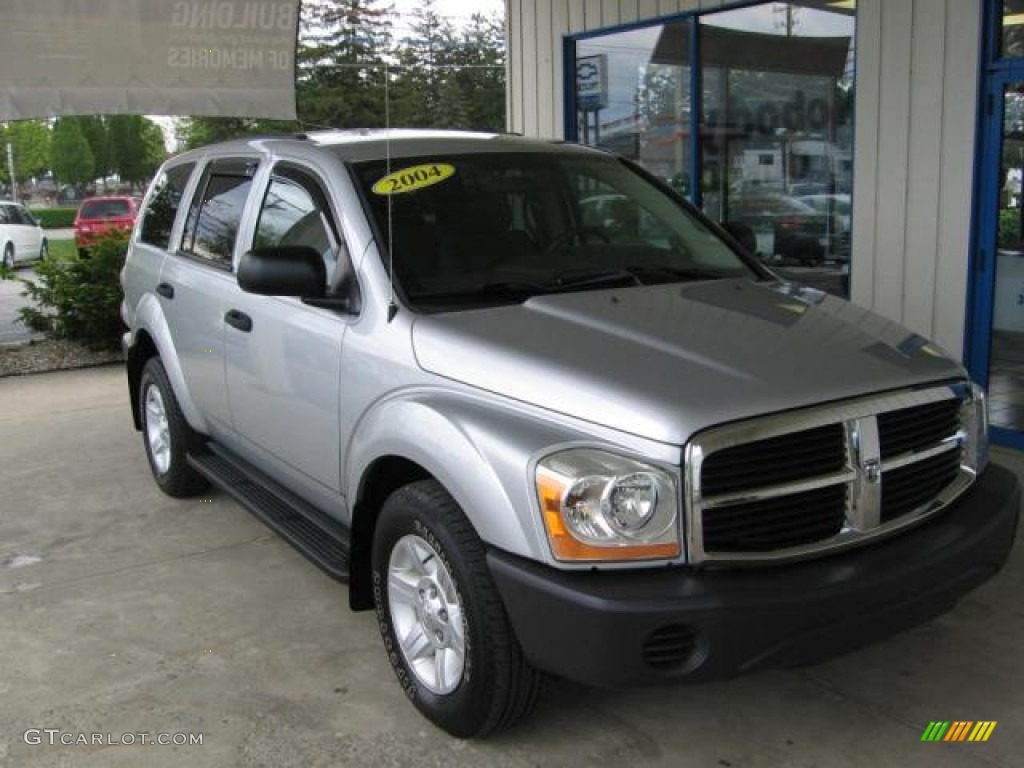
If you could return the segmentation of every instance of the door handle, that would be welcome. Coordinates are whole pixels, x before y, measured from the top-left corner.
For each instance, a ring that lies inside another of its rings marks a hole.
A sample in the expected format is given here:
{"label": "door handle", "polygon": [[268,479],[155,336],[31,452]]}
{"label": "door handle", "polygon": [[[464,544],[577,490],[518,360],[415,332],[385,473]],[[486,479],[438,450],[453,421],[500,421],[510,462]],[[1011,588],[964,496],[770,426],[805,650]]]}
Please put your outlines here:
{"label": "door handle", "polygon": [[238,310],[232,309],[227,312],[224,318],[226,323],[240,331],[248,333],[252,330],[252,320],[250,316]]}
{"label": "door handle", "polygon": [[174,287],[170,284],[166,282],[162,282],[157,285],[156,290],[157,294],[170,300],[174,298]]}

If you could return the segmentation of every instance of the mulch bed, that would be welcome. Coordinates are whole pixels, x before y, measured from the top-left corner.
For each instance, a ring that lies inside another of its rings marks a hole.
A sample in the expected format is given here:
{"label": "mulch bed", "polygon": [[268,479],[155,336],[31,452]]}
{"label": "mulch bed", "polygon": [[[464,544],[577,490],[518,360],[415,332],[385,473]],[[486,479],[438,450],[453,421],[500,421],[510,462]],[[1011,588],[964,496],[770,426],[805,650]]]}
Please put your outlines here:
{"label": "mulch bed", "polygon": [[123,358],[119,350],[93,350],[74,342],[55,339],[43,339],[23,343],[9,344],[0,344],[0,377],[21,375],[58,370],[74,369],[121,362]]}

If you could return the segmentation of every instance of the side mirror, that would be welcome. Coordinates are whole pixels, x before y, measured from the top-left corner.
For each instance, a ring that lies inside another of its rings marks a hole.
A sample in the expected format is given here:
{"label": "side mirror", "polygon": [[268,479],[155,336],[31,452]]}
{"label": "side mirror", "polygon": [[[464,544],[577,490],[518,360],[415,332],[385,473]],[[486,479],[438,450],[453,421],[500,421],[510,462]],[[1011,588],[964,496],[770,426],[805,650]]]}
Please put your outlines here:
{"label": "side mirror", "polygon": [[747,251],[751,254],[756,254],[757,250],[757,243],[756,236],[753,229],[749,225],[742,223],[733,221],[731,222],[721,222],[722,228],[729,234]]}
{"label": "side mirror", "polygon": [[252,250],[243,255],[238,266],[237,280],[243,291],[260,295],[289,296],[305,299],[323,299],[326,291],[326,268],[321,254],[314,248],[307,246],[279,246]]}

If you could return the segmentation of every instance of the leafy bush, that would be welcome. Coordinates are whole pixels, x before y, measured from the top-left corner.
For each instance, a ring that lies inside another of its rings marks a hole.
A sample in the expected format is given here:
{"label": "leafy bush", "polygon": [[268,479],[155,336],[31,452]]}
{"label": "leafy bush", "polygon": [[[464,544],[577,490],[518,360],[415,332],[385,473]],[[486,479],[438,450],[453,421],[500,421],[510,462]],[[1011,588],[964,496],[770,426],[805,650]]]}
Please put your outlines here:
{"label": "leafy bush", "polygon": [[69,228],[73,225],[75,216],[77,212],[77,207],[63,207],[61,208],[41,208],[31,209],[31,213],[40,223],[44,229]]}
{"label": "leafy bush", "polygon": [[119,278],[127,250],[127,234],[111,233],[97,240],[88,257],[62,261],[51,259],[36,264],[37,281],[20,277],[11,271],[3,273],[4,278],[18,280],[24,284],[23,296],[30,298],[33,305],[19,310],[21,321],[28,327],[52,337],[77,341],[95,349],[118,347],[123,328],[120,313],[122,294]]}
{"label": "leafy bush", "polygon": [[1021,226],[1021,211],[1015,207],[1008,209],[1001,209],[999,212],[998,225],[998,247],[1008,249],[1019,248],[1022,239]]}

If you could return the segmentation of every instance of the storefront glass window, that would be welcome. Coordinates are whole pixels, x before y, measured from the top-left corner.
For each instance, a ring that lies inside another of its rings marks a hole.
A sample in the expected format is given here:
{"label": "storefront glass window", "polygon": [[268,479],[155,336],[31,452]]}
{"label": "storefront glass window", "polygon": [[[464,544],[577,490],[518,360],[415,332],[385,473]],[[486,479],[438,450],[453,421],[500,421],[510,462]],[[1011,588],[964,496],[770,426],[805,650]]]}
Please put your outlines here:
{"label": "storefront glass window", "polygon": [[[578,40],[576,47],[575,113],[578,140],[618,152],[643,164],[718,220],[729,223],[769,263],[834,293],[847,295],[851,239],[854,76],[855,0],[804,0],[800,2],[772,2]],[[699,82],[698,99],[693,92],[693,82]]]}
{"label": "storefront glass window", "polygon": [[1001,48],[1000,55],[1004,57],[1024,57],[1024,0],[1002,0],[1001,41]]}
{"label": "storefront glass window", "polygon": [[689,196],[691,103],[690,48],[691,22],[684,21],[633,30],[580,41],[577,46],[576,71],[577,137],[581,142],[611,150],[637,161],[670,183],[683,194]]}
{"label": "storefront glass window", "polygon": [[855,17],[853,8],[805,3],[771,3],[701,17],[700,54],[702,68],[701,181],[703,210],[714,218],[752,230],[760,257],[776,266],[792,269],[802,281],[814,283],[832,292],[846,295],[851,229]]}

